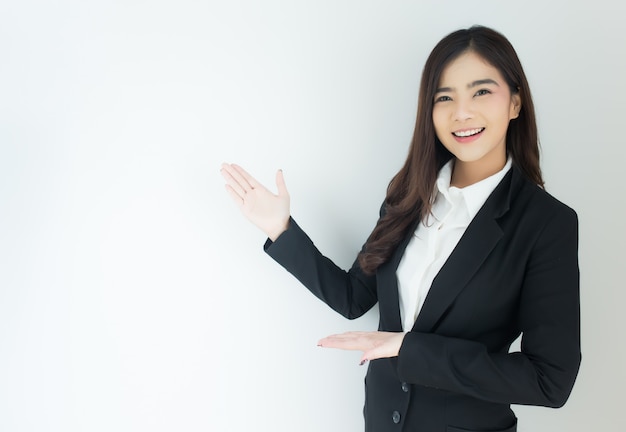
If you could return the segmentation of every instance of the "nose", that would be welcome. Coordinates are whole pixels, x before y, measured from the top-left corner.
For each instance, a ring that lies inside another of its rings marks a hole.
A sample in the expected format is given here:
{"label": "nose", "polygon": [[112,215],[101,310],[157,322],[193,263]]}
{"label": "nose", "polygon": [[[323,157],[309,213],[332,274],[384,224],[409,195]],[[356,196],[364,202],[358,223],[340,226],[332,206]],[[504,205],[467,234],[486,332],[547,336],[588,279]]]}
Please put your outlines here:
{"label": "nose", "polygon": [[464,121],[473,118],[473,109],[472,104],[470,100],[458,100],[455,105],[453,113],[454,120],[459,121]]}

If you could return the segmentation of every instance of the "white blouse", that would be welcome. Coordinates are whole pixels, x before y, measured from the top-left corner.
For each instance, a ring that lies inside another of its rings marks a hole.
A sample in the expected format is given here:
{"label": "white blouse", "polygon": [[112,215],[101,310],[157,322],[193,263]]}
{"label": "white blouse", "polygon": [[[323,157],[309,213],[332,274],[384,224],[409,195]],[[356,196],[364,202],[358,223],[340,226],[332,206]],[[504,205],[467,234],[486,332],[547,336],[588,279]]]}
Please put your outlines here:
{"label": "white blouse", "polygon": [[459,241],[470,223],[489,196],[511,168],[512,162],[510,157],[501,171],[481,181],[464,188],[451,187],[450,183],[454,160],[449,161],[440,171],[435,186],[432,212],[425,220],[419,224],[407,246],[396,273],[398,282],[400,313],[404,331],[410,331],[421,309],[433,281]]}

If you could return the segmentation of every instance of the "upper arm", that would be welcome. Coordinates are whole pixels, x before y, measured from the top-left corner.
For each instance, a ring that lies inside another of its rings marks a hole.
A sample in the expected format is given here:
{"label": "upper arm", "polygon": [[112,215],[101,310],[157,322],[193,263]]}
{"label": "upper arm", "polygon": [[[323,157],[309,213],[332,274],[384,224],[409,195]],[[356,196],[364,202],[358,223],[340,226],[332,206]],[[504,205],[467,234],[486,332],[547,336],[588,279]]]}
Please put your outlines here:
{"label": "upper arm", "polygon": [[543,383],[543,389],[562,404],[567,399],[577,374],[580,362],[580,310],[579,287],[578,246],[578,220],[574,211],[562,205],[555,213],[542,229],[531,252],[526,268],[521,292],[518,321],[522,332],[521,350],[535,365],[539,378]]}

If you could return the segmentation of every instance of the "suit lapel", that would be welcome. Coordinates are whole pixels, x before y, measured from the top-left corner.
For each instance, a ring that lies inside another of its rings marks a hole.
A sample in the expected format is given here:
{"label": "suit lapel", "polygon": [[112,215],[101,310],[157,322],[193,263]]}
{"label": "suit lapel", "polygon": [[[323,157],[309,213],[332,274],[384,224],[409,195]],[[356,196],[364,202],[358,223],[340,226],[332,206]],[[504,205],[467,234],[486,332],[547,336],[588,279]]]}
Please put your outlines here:
{"label": "suit lapel", "polygon": [[469,225],[461,239],[435,278],[419,314],[413,327],[413,331],[422,332],[431,332],[449,307],[483,263],[503,235],[501,228],[496,219],[508,211],[512,193],[518,183],[519,174],[514,166],[494,191]]}
{"label": "suit lapel", "polygon": [[402,331],[402,326],[400,314],[398,286],[396,272],[405,250],[417,226],[418,222],[417,219],[412,225],[404,239],[397,247],[389,260],[381,266],[379,273],[379,285],[385,288],[385,294],[386,300],[383,304],[382,300],[379,305],[381,309],[380,311],[381,321],[384,321],[384,328],[389,331]]}

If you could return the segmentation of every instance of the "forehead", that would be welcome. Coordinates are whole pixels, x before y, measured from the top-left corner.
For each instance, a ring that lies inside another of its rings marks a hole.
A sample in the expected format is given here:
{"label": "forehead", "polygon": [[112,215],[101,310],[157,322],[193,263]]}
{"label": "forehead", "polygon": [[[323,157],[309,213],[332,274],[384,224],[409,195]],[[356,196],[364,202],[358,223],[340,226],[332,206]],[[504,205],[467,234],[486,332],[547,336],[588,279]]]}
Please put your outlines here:
{"label": "forehead", "polygon": [[462,54],[447,65],[442,72],[439,83],[439,87],[455,87],[468,84],[474,81],[490,78],[501,84],[504,80],[497,68],[488,63],[480,56],[472,51],[470,51]]}

